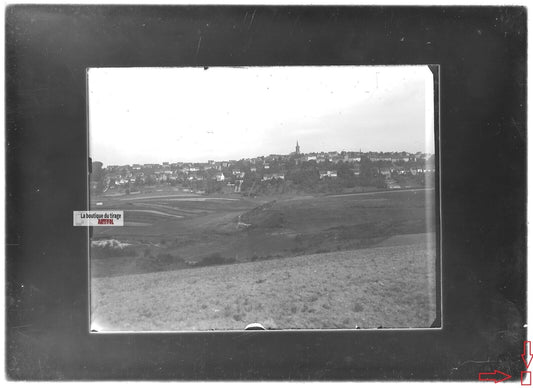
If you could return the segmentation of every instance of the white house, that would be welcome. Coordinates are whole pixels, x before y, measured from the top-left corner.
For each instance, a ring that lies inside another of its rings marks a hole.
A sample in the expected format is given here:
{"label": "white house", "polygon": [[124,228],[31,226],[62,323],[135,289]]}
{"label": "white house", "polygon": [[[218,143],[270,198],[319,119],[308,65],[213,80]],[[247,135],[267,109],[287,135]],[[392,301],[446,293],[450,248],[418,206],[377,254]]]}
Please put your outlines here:
{"label": "white house", "polygon": [[320,176],[320,179],[322,179],[326,177],[331,178],[337,178],[337,171],[335,170],[329,170],[327,171],[321,171],[319,172]]}

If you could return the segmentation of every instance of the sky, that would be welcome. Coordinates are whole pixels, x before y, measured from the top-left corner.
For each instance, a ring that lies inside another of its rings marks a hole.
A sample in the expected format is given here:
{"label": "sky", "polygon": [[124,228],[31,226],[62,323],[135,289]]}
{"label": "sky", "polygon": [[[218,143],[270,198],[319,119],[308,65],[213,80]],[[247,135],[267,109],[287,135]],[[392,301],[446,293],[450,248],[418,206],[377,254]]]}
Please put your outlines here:
{"label": "sky", "polygon": [[325,151],[400,151],[433,153],[433,75],[427,66],[297,66],[293,67],[253,67],[167,68],[90,68],[88,72],[90,154],[94,161],[101,161],[106,166],[138,163],[187,162],[204,162],[208,160],[234,160],[272,154],[288,154],[294,151],[297,140],[303,153]]}

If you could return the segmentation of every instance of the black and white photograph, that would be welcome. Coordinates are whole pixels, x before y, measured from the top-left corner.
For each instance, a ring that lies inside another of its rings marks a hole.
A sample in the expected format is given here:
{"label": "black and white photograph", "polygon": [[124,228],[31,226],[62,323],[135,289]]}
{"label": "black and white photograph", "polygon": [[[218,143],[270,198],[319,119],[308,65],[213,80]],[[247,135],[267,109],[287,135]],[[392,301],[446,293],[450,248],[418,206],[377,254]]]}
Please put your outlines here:
{"label": "black and white photograph", "polygon": [[533,267],[528,265],[527,48],[529,26],[526,6],[453,6],[208,4],[11,4],[5,8],[5,379],[15,381],[217,381],[484,382],[490,385],[504,380],[531,384],[532,360],[527,286]]}
{"label": "black and white photograph", "polygon": [[249,326],[267,329],[327,329],[430,328],[437,317],[437,240],[435,179],[434,75],[428,66],[298,66],[292,67],[96,68],[88,69],[89,153],[92,161],[89,210],[124,211],[124,225],[94,225],[90,240],[91,331],[95,332],[242,330]]}

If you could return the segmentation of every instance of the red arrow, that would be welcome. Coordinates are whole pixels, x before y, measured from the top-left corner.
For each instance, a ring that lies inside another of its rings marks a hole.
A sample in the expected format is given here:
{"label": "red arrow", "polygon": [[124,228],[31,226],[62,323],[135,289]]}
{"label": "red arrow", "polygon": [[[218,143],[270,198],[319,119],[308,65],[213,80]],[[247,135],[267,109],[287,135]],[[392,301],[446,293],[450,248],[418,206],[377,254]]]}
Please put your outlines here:
{"label": "red arrow", "polygon": [[529,341],[524,341],[524,351],[522,355],[521,355],[523,360],[526,367],[526,369],[528,369],[530,365],[533,358],[533,356],[531,353],[531,342]]}
{"label": "red arrow", "polygon": [[511,376],[507,374],[497,370],[495,370],[494,373],[479,373],[479,381],[493,381],[496,383],[507,380],[507,379],[511,378]]}

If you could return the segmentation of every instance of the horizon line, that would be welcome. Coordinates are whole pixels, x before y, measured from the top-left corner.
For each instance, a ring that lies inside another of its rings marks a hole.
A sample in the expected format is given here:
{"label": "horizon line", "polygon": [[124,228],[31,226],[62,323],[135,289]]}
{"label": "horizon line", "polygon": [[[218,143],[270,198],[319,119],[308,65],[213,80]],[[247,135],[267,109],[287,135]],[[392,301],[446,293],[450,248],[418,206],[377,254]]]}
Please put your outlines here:
{"label": "horizon line", "polygon": [[[106,166],[117,166],[144,165],[150,164],[153,165],[161,165],[165,163],[171,164],[180,163],[187,163],[198,164],[209,163],[210,161],[217,162],[229,162],[234,161],[236,162],[245,160],[258,159],[267,157],[272,156],[290,156],[295,154],[295,152],[292,152],[288,154],[271,154],[252,157],[237,159],[225,159],[221,160],[215,159],[209,159],[202,161],[177,161],[169,162],[171,161],[157,162],[149,162],[141,163],[137,162],[124,164],[116,164],[110,163],[106,164],[99,160],[91,160],[92,163],[99,162]],[[425,152],[419,151],[415,152],[401,151],[365,151],[367,152],[359,151],[346,151],[316,151],[305,153],[300,152],[299,154],[300,156],[304,155],[324,153],[334,152],[341,153],[343,152],[348,153],[353,152],[361,154],[376,153],[390,154],[391,153],[405,153],[411,155],[418,154],[418,153],[426,155],[435,155],[435,152]]]}

